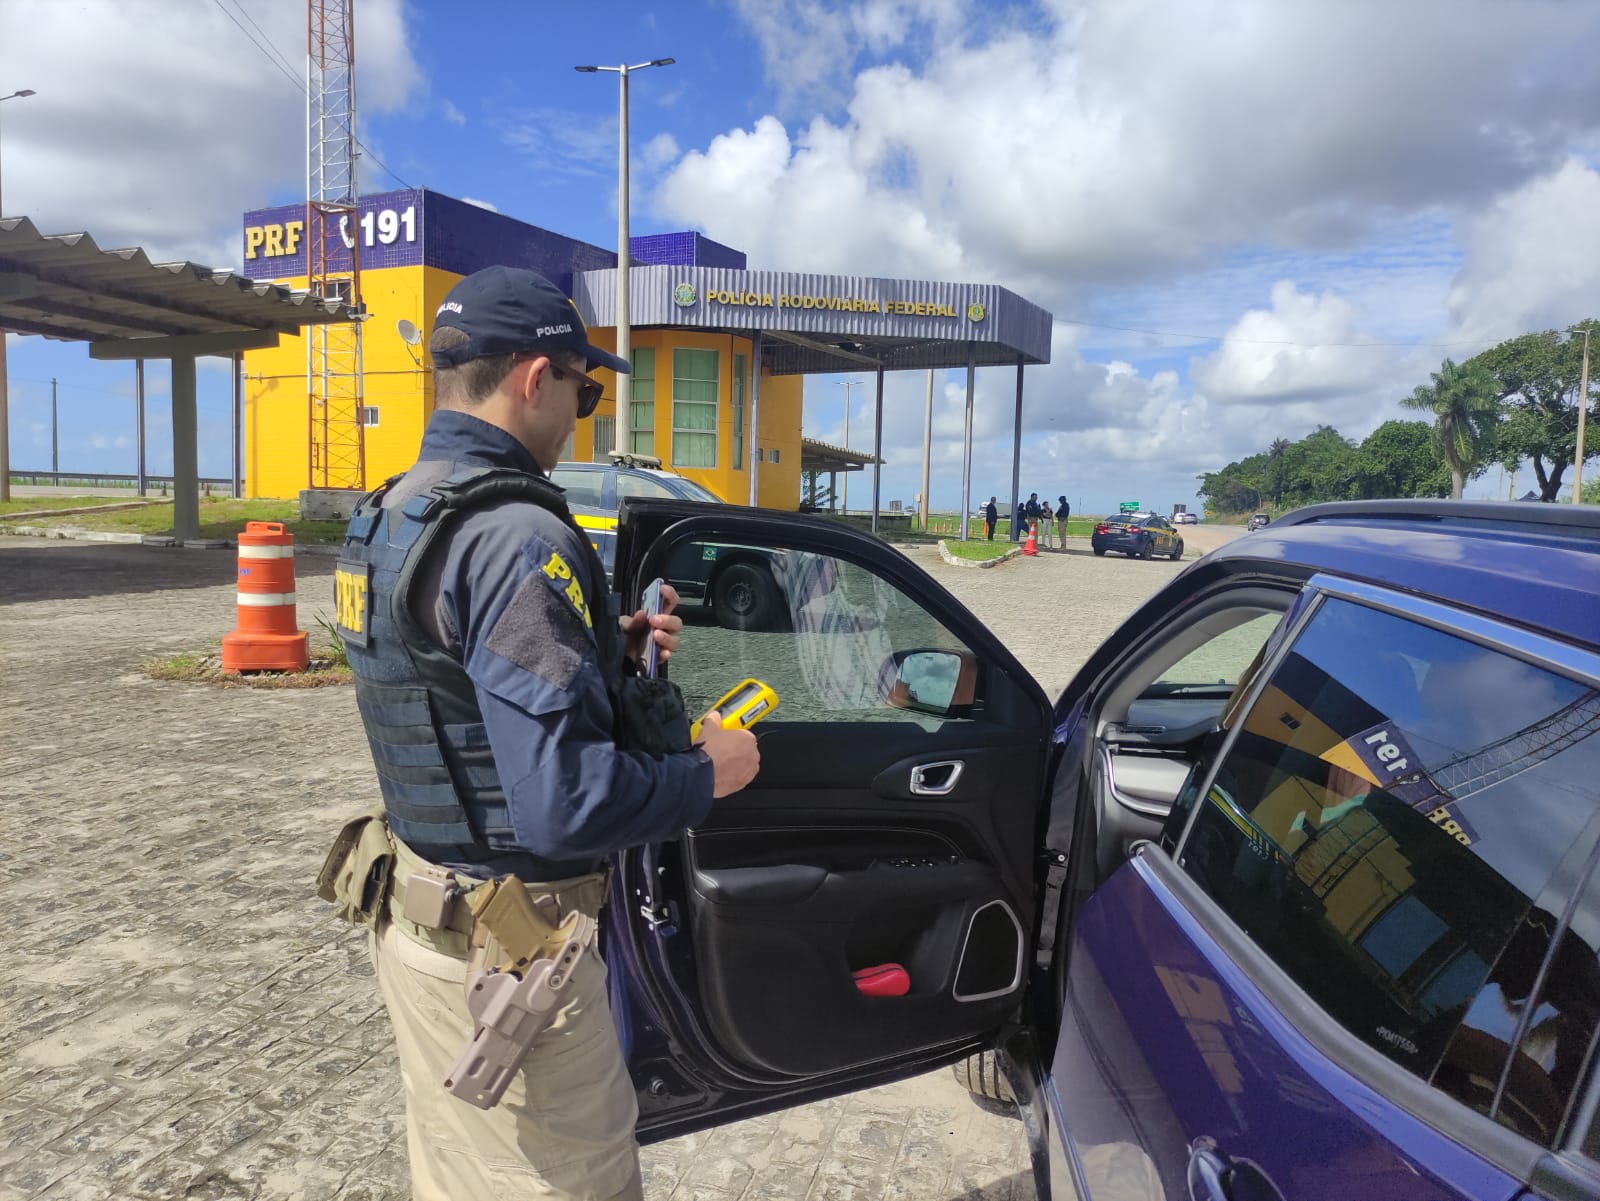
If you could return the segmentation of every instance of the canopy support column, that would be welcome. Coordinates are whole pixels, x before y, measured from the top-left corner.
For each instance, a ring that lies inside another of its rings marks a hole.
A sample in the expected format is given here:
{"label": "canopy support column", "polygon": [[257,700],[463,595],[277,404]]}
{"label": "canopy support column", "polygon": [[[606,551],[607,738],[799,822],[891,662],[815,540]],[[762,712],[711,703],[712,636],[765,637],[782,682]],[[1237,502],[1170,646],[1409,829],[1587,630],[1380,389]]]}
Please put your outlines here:
{"label": "canopy support column", "polygon": [[877,534],[879,527],[880,497],[880,486],[883,415],[884,369],[879,365],[876,374],[876,387],[873,468],[873,497],[871,521],[871,532]]}
{"label": "canopy support column", "polygon": [[194,355],[175,355],[170,359],[173,444],[173,532],[178,544],[199,539],[198,502],[196,368]]}
{"label": "canopy support column", "polygon": [[749,435],[749,454],[750,476],[748,504],[753,508],[759,505],[758,477],[759,473],[759,408],[762,359],[762,331],[758,329],[751,334],[752,352],[751,408]]}
{"label": "canopy support column", "polygon": [[242,355],[238,352],[234,352],[231,359],[232,375],[232,402],[231,413],[232,459],[231,494],[234,499],[240,499],[242,494],[241,430],[242,420]]}
{"label": "canopy support column", "polygon": [[929,527],[929,518],[931,507],[929,498],[931,459],[931,437],[933,416],[934,370],[928,370],[925,421],[924,446],[920,513],[922,530],[926,532]]}
{"label": "canopy support column", "polygon": [[1011,522],[1011,539],[1014,543],[1019,540],[1021,531],[1015,517],[1019,500],[1020,466],[1020,447],[1022,431],[1022,417],[1024,386],[1024,361],[1019,357],[1017,368],[1012,483],[1010,506]]}
{"label": "canopy support column", "polygon": [[961,506],[960,536],[963,542],[968,538],[971,507],[971,470],[975,383],[975,344],[969,341],[966,374],[966,390],[964,426],[962,488],[960,500]]}

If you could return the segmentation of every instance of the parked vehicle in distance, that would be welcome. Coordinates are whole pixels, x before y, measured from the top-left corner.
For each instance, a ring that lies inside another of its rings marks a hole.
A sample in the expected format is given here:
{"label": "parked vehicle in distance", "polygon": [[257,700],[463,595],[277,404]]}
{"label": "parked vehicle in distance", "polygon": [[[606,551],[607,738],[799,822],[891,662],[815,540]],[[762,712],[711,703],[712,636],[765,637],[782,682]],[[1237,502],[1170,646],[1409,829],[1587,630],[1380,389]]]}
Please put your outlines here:
{"label": "parked vehicle in distance", "polygon": [[1149,559],[1158,555],[1174,560],[1181,558],[1184,547],[1183,541],[1168,520],[1154,513],[1111,515],[1095,525],[1091,538],[1091,547],[1095,555],[1102,556],[1110,550],[1133,557]]}
{"label": "parked vehicle in distance", "polygon": [[780,693],[783,706],[758,727],[762,769],[747,790],[719,800],[684,838],[618,854],[606,955],[646,1143],[958,1064],[968,1082],[993,1094],[1003,1079],[1026,1115],[1034,1184],[1040,1201],[1253,1201],[1380,1197],[1401,1201],[1600,1197],[1600,517],[1594,508],[1429,501],[1351,502],[1299,510],[1196,561],[1156,593],[1091,656],[1054,704],[996,635],[900,552],[839,523],[726,507],[642,500],[624,513],[616,572],[627,603],[677,554],[711,544],[763,544],[790,554],[791,580],[833,579],[831,590],[788,589],[789,629],[758,635],[694,626],[669,667],[692,712],[710,704],[736,675],[756,675]]}
{"label": "parked vehicle in distance", "polygon": [[[726,503],[704,486],[661,467],[660,460],[650,456],[613,454],[611,463],[558,462],[549,477],[563,489],[578,525],[588,533],[610,577],[614,570],[618,508],[628,498],[672,499],[719,504]],[[710,607],[717,622],[731,629],[763,629],[777,619],[783,603],[774,569],[775,553],[761,546],[705,546],[696,557],[680,556],[667,563],[664,577],[684,600],[697,600]]]}
{"label": "parked vehicle in distance", "polygon": [[1192,511],[1184,510],[1175,514],[1172,519],[1174,525],[1185,524],[1198,524],[1199,520],[1198,515]]}
{"label": "parked vehicle in distance", "polygon": [[1247,532],[1257,530],[1265,527],[1270,524],[1272,519],[1270,515],[1265,513],[1256,513],[1250,517],[1247,523]]}

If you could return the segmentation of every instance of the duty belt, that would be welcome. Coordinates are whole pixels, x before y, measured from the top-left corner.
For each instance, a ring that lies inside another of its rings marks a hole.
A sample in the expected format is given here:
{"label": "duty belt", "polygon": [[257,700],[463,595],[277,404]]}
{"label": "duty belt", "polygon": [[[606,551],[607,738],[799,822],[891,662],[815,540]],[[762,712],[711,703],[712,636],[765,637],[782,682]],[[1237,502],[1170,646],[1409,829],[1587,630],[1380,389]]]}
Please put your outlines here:
{"label": "duty belt", "polygon": [[[494,892],[504,886],[520,887],[537,916],[551,928],[561,927],[575,911],[597,919],[608,892],[610,869],[564,880],[541,882],[483,880],[458,874],[422,858],[403,842],[390,836],[396,855],[388,901],[389,918],[403,934],[442,953],[459,958],[471,958],[475,948],[481,953],[490,934],[514,919],[515,906],[508,904],[509,896],[494,904]],[[500,940],[507,951],[519,940],[502,932]]]}

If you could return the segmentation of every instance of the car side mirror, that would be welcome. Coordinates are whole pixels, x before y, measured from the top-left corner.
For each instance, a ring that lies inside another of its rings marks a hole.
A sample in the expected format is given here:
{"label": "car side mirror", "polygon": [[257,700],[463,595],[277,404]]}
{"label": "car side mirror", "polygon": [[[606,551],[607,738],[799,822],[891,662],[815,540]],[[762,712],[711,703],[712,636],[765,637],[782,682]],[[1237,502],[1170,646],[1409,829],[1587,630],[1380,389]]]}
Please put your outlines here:
{"label": "car side mirror", "polygon": [[918,649],[895,652],[885,663],[881,673],[882,693],[888,707],[926,713],[938,716],[954,716],[972,705],[976,692],[977,660],[970,652],[939,649]]}

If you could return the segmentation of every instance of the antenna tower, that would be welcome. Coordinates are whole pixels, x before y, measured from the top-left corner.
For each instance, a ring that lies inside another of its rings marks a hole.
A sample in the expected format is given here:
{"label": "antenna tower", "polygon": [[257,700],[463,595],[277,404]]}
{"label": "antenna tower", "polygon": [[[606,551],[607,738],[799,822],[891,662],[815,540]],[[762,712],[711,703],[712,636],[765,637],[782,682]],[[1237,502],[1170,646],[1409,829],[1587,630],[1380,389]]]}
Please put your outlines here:
{"label": "antenna tower", "polygon": [[[354,44],[354,0],[308,0],[307,115],[307,207],[305,228],[308,286],[313,295],[361,306],[361,231],[358,208]],[[307,332],[307,377],[309,420],[309,488],[365,490],[361,323],[313,325]]]}

